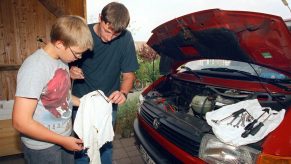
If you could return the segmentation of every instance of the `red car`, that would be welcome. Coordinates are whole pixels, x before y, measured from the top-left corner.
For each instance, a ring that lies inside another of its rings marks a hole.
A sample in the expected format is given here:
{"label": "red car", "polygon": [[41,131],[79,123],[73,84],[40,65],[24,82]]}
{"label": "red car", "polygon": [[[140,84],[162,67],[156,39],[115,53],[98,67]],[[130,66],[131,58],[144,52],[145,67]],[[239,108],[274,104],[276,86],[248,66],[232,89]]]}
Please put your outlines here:
{"label": "red car", "polygon": [[[291,135],[289,131],[291,127],[291,38],[287,27],[281,17],[260,13],[240,11],[230,11],[215,9],[210,9],[189,14],[169,21],[159,26],[152,31],[152,35],[147,43],[161,56],[160,65],[160,72],[164,75],[147,88],[140,94],[140,106],[138,110],[137,118],[134,123],[134,129],[136,137],[147,163],[250,163],[291,163]],[[257,99],[262,107],[269,107],[275,111],[286,110],[283,120],[276,129],[258,142],[236,147],[228,145],[220,141],[214,134],[211,127],[206,123],[205,116],[207,112],[218,110],[222,105],[229,105],[252,99]]]}

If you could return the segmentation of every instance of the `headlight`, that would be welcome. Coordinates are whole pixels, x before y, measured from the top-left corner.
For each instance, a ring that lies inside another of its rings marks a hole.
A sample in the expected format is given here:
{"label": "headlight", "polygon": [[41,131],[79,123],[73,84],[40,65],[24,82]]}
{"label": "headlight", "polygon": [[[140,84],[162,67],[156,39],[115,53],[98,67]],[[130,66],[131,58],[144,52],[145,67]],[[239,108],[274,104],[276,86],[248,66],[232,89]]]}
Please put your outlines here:
{"label": "headlight", "polygon": [[223,143],[213,135],[207,134],[203,137],[200,147],[199,153],[199,157],[208,163],[225,164],[227,163],[232,164],[241,163],[248,164],[252,164],[256,163],[256,160],[260,152],[260,151],[257,150],[247,146],[241,146],[237,147],[229,145]]}
{"label": "headlight", "polygon": [[140,94],[139,97],[139,103],[138,112],[139,114],[141,109],[139,108],[141,108],[141,104],[144,102],[144,98],[142,94]]}
{"label": "headlight", "polygon": [[139,103],[142,104],[144,100],[144,98],[142,94],[140,94],[139,97]]}

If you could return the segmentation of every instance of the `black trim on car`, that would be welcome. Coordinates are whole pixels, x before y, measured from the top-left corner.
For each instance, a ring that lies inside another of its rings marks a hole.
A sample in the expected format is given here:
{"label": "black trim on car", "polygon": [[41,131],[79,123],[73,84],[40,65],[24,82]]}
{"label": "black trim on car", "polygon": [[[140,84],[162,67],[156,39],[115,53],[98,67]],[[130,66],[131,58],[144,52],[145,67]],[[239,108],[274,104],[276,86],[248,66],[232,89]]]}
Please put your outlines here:
{"label": "black trim on car", "polygon": [[[195,157],[197,157],[199,152],[200,142],[204,134],[211,132],[211,128],[205,121],[190,115],[182,114],[178,112],[174,113],[168,113],[164,112],[150,101],[146,101],[141,105],[140,114],[145,120],[148,125],[156,129],[156,131],[172,143],[181,148],[186,152],[190,154]],[[155,121],[159,121],[159,127],[154,127]]]}
{"label": "black trim on car", "polygon": [[182,162],[180,161],[170,154],[163,148],[154,140],[147,134],[143,128],[141,128],[137,119],[135,119],[134,124],[134,131],[137,142],[143,146],[143,147],[151,158],[158,164],[178,164]]}

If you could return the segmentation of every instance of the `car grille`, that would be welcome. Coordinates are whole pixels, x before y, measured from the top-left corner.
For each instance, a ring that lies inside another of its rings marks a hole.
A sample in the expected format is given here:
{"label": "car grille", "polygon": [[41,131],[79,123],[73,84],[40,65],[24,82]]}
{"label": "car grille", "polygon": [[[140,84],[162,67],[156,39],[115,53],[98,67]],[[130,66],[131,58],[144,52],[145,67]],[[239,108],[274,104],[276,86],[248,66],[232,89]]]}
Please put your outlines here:
{"label": "car grille", "polygon": [[[190,154],[193,156],[198,156],[200,144],[201,139],[203,135],[192,129],[185,122],[184,124],[180,122],[177,125],[177,119],[174,118],[170,116],[166,116],[166,113],[164,112],[156,106],[150,103],[145,102],[141,107],[140,114],[149,125],[157,130],[157,132],[181,149]],[[157,129],[153,126],[155,118],[160,118],[160,123],[158,128]],[[187,131],[184,127],[188,127]]]}

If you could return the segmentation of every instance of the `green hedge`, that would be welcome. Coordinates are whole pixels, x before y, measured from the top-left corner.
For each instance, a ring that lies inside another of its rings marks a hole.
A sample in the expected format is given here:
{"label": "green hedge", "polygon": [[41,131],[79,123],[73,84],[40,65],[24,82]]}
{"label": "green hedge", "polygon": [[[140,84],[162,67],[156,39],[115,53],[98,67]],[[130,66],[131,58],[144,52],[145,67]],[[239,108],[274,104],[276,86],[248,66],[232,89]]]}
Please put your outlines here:
{"label": "green hedge", "polygon": [[159,76],[159,62],[160,62],[159,58],[154,61],[155,62],[149,61],[145,61],[140,59],[138,60],[139,64],[139,69],[135,72],[136,76],[136,78],[143,82],[152,82],[156,80]]}
{"label": "green hedge", "polygon": [[[132,135],[133,133],[133,125],[134,119],[135,119],[139,104],[138,103],[138,96],[129,98],[125,104],[121,106],[119,106],[119,109],[117,113],[117,119],[115,127],[115,133],[120,134],[124,137],[128,137]],[[144,83],[143,86],[145,86],[149,83],[151,83],[154,81],[160,76],[159,71],[159,62],[160,62],[159,58],[155,59],[153,63],[153,61],[146,60],[142,60],[138,55],[139,68],[135,73],[137,79]]]}
{"label": "green hedge", "polygon": [[135,117],[136,119],[136,115],[138,108],[138,96],[131,98],[123,105],[119,106],[119,108],[117,114],[117,119],[115,129],[115,133],[120,134],[124,137],[128,137],[132,135],[133,133],[133,124]]}

